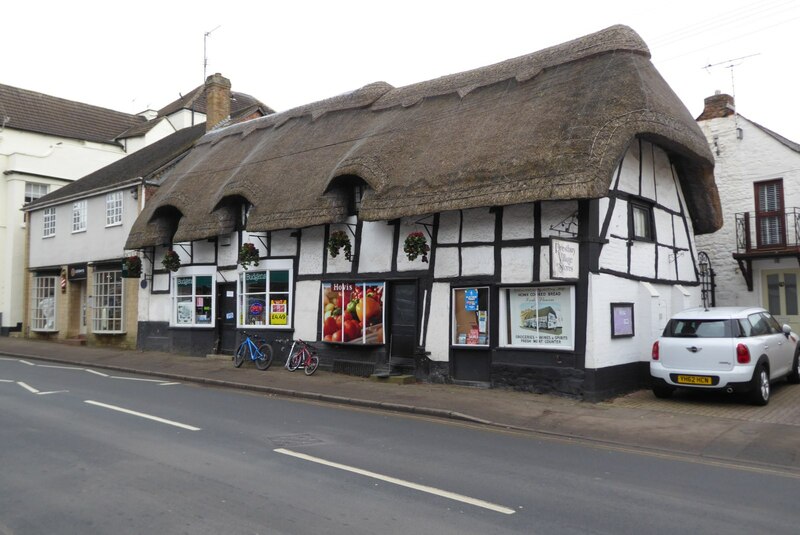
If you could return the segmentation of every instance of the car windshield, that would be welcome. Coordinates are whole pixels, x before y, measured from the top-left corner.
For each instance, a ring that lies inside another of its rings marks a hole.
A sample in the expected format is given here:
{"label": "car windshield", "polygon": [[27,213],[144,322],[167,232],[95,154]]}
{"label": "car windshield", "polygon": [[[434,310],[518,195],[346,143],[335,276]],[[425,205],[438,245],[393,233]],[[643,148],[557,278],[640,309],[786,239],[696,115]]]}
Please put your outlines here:
{"label": "car windshield", "polygon": [[664,332],[666,336],[677,337],[721,338],[730,337],[730,332],[728,320],[723,319],[709,320],[685,319],[672,319]]}

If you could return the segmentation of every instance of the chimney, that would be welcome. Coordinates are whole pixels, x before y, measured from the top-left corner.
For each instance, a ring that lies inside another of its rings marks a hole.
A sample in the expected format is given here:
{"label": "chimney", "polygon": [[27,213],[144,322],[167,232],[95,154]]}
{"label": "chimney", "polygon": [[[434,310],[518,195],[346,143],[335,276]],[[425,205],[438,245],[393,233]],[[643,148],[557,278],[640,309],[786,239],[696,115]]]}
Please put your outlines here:
{"label": "chimney", "polygon": [[718,118],[723,118],[734,114],[735,112],[734,100],[732,96],[716,91],[714,96],[708,97],[704,99],[704,109],[700,116],[696,119],[697,121]]}
{"label": "chimney", "polygon": [[207,78],[205,82],[206,104],[206,131],[209,131],[230,117],[230,102],[231,98],[230,91],[231,85],[230,81],[219,73],[215,73]]}

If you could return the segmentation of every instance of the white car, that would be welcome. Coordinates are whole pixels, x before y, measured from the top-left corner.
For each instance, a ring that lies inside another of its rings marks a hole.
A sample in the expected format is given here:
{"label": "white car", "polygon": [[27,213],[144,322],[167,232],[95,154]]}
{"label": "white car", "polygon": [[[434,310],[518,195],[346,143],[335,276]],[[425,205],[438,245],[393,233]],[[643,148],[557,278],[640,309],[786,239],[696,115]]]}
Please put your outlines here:
{"label": "white car", "polygon": [[694,308],[678,313],[669,320],[661,337],[653,345],[650,366],[653,393],[660,398],[667,398],[678,388],[748,392],[752,402],[757,405],[767,405],[770,397],[770,383],[785,377],[791,383],[800,383],[800,364],[798,354],[798,337],[788,325],[781,326],[769,312],[759,307],[719,307],[710,309]]}

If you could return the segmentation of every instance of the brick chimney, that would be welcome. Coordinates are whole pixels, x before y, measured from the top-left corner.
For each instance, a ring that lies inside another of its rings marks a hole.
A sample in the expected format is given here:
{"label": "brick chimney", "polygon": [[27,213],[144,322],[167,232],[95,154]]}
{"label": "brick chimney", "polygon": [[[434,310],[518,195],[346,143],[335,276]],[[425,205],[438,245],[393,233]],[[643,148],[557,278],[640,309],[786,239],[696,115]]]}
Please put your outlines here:
{"label": "brick chimney", "polygon": [[205,82],[206,102],[206,132],[212,129],[230,116],[230,102],[231,98],[230,91],[231,85],[230,81],[219,73],[216,73],[207,77]]}
{"label": "brick chimney", "polygon": [[734,114],[735,112],[734,98],[732,96],[716,91],[714,96],[708,97],[704,99],[704,109],[700,116],[696,119],[697,121],[718,118],[723,118]]}

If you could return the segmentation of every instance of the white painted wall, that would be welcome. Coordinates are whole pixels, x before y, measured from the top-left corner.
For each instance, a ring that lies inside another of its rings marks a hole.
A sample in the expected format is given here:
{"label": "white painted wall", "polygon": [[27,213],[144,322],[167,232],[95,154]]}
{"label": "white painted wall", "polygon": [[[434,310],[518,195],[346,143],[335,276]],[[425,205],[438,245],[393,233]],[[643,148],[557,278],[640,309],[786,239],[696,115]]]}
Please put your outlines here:
{"label": "white painted wall", "polygon": [[431,352],[429,356],[431,360],[443,362],[449,360],[449,345],[450,333],[449,328],[451,301],[450,285],[447,283],[434,283],[432,287],[430,314],[427,329],[427,340],[426,349]]}
{"label": "white painted wall", "polygon": [[[784,203],[786,207],[800,207],[800,153],[789,148],[770,136],[744,117],[731,116],[698,122],[715,154],[715,174],[723,212],[723,227],[717,232],[696,237],[697,249],[708,253],[716,276],[716,305],[763,305],[764,299],[760,281],[762,269],[773,269],[789,264],[792,270],[798,268],[796,260],[774,262],[774,260],[754,262],[754,292],[748,292],[745,281],[732,254],[736,250],[735,213],[750,212],[752,218],[755,210],[754,183],[767,180],[782,178],[784,186]],[[741,140],[737,135],[736,126],[742,129]],[[751,242],[756,243],[754,233]],[[751,228],[756,227],[751,219]]]}
{"label": "white painted wall", "polygon": [[324,227],[319,226],[302,229],[302,237],[300,245],[300,255],[298,269],[298,275],[317,274],[321,274],[323,265],[323,256],[328,254],[325,247],[324,240]]}
{"label": "white painted wall", "polygon": [[358,260],[359,272],[364,273],[374,273],[391,271],[394,234],[394,225],[390,225],[385,222],[370,222],[366,221],[362,223],[360,248]]}

